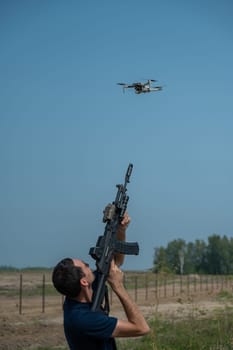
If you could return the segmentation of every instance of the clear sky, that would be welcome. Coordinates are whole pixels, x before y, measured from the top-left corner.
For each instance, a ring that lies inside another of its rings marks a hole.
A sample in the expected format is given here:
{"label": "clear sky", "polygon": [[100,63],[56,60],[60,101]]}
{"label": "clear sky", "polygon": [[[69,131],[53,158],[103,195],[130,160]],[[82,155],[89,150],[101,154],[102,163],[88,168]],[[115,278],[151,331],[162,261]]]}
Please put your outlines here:
{"label": "clear sky", "polygon": [[[140,256],[126,256],[125,269],[146,269],[153,266],[154,247],[167,245],[169,241],[181,238],[188,242],[197,239],[205,239],[214,233],[231,236],[233,229],[233,46],[233,4],[231,0],[145,0],[93,1],[51,0],[1,0],[0,5],[0,245],[0,264],[19,267],[34,266],[52,266],[61,258],[69,256],[82,258],[94,266],[94,261],[88,254],[90,246],[95,246],[98,235],[103,234],[102,212],[106,204],[115,199],[117,183],[122,183],[130,161],[134,166],[128,190],[130,198],[128,208],[132,221],[128,231],[128,241],[139,241]],[[124,91],[115,83],[143,81],[149,78],[157,80],[165,88],[160,92],[137,95],[131,90]]]}

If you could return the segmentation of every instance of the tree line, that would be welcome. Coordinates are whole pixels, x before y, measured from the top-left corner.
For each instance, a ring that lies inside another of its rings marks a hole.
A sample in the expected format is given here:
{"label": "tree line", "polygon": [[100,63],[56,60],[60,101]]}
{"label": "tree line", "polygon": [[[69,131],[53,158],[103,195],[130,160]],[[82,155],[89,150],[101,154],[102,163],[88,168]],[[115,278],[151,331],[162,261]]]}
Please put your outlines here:
{"label": "tree line", "polygon": [[168,243],[166,247],[156,247],[154,252],[153,271],[156,272],[164,272],[180,274],[191,274],[195,273],[202,274],[233,274],[233,238],[229,238],[226,236],[221,236],[217,234],[209,235],[207,242],[198,239],[193,242],[186,243],[186,241],[182,239],[177,239]]}

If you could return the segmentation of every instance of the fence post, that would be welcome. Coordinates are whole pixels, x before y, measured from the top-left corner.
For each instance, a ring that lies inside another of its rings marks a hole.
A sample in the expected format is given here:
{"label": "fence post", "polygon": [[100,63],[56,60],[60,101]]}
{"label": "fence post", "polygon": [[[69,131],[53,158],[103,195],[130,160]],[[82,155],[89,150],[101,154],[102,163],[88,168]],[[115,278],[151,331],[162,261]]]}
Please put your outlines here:
{"label": "fence post", "polygon": [[145,300],[148,300],[148,275],[149,274],[145,273]]}
{"label": "fence post", "polygon": [[22,274],[20,274],[20,278],[19,293],[19,314],[22,314],[22,285],[23,279]]}
{"label": "fence post", "polygon": [[176,279],[174,278],[176,278],[174,274],[173,278],[172,282],[173,281],[172,287],[173,285],[173,298],[175,295],[175,287]]}
{"label": "fence post", "polygon": [[224,276],[221,275],[220,279],[221,277],[221,290],[225,289],[224,288]]}
{"label": "fence post", "polygon": [[180,295],[182,295],[183,286],[183,282],[182,284],[183,280],[182,282],[182,276],[180,273]]}
{"label": "fence post", "polygon": [[228,283],[229,279],[228,280],[228,275],[226,275],[226,289],[228,289],[229,285]]}
{"label": "fence post", "polygon": [[218,290],[219,287],[219,283],[217,275],[215,275],[215,290]]}
{"label": "fence post", "polygon": [[158,298],[158,277],[156,273],[155,275],[155,295],[156,301]]}
{"label": "fence post", "polygon": [[210,290],[209,289],[209,275],[204,276],[206,277],[206,291]]}
{"label": "fence post", "polygon": [[45,311],[45,274],[43,274],[42,283],[42,313],[46,312]]}
{"label": "fence post", "polygon": [[164,280],[164,296],[166,299],[167,295],[167,278],[165,275]]}
{"label": "fence post", "polygon": [[211,291],[213,294],[214,288],[214,276],[212,275],[210,275],[211,279]]}
{"label": "fence post", "polygon": [[188,273],[187,275],[187,293],[189,297],[190,295],[190,277]]}
{"label": "fence post", "polygon": [[137,274],[135,277],[135,302],[137,302],[137,295],[138,283]]}
{"label": "fence post", "polygon": [[196,295],[196,286],[197,282],[196,275],[194,277],[194,291]]}

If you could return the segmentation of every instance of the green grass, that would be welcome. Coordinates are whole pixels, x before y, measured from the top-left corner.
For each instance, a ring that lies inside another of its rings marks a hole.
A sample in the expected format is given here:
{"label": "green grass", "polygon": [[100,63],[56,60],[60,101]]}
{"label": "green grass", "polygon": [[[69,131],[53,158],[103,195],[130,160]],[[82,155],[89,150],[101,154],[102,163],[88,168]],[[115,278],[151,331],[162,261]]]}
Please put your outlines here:
{"label": "green grass", "polygon": [[224,290],[224,289],[220,291],[217,296],[217,300],[225,302],[233,302],[233,293],[228,290]]}
{"label": "green grass", "polygon": [[223,311],[210,318],[195,317],[191,314],[185,319],[178,319],[174,317],[169,320],[160,319],[157,315],[150,323],[151,331],[149,335],[140,338],[123,340],[117,340],[118,346],[118,350],[187,350],[233,350],[233,337],[232,333],[233,327],[233,309],[228,307]]}

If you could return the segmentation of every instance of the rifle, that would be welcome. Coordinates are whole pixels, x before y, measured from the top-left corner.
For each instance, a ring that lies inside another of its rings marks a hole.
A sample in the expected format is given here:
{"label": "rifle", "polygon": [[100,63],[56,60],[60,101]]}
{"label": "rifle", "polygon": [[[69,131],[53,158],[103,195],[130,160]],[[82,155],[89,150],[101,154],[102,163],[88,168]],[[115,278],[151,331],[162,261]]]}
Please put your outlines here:
{"label": "rifle", "polygon": [[125,177],[125,181],[124,184],[116,185],[118,190],[114,201],[105,208],[103,220],[106,223],[104,233],[103,235],[98,237],[97,242],[95,247],[90,248],[89,253],[96,261],[97,273],[97,288],[93,298],[92,311],[100,310],[105,298],[104,312],[109,313],[109,307],[107,289],[105,283],[107,279],[112,259],[115,253],[131,255],[138,255],[139,251],[139,247],[137,242],[133,242],[131,243],[118,240],[116,235],[119,223],[123,220],[129,198],[126,194],[127,190],[127,185],[129,182],[133,167],[133,164],[129,164]]}

